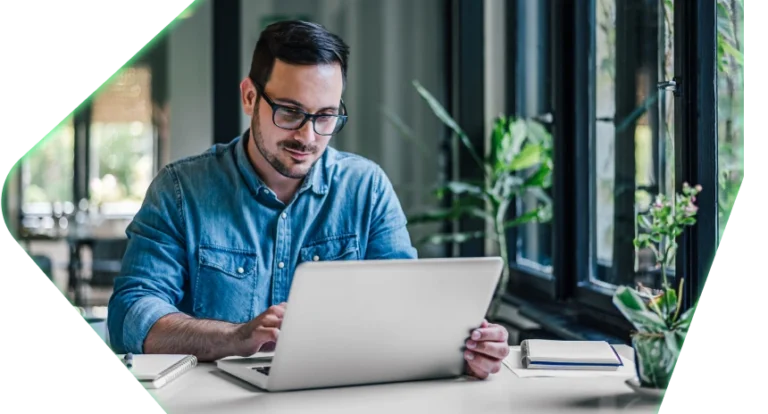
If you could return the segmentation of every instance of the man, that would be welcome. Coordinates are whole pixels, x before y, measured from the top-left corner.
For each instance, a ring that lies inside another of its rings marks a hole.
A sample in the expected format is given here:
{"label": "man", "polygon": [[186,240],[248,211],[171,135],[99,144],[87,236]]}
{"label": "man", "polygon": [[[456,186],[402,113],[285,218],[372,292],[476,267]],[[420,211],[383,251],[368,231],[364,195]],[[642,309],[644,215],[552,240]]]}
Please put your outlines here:
{"label": "man", "polygon": [[[271,350],[276,343],[294,268],[303,261],[417,258],[406,228],[406,219],[391,184],[380,167],[361,157],[337,151],[327,145],[346,123],[346,111],[341,97],[346,83],[348,48],[343,41],[317,24],[295,21],[272,24],[262,33],[254,52],[250,74],[240,85],[243,110],[251,118],[250,129],[227,145],[217,145],[205,153],[163,167],[148,189],[144,203],[127,230],[129,242],[109,306],[108,325],[112,344],[116,352],[194,354],[204,362],[232,355],[249,356],[261,350]],[[480,379],[498,371],[508,351],[506,329],[484,322],[467,340],[467,371]]]}

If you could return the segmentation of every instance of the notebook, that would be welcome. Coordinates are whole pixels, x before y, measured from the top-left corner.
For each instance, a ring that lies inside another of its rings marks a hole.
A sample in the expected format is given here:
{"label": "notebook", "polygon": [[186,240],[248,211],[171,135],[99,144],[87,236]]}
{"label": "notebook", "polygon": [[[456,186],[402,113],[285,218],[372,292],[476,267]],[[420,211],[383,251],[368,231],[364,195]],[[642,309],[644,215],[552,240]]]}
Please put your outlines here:
{"label": "notebook", "polygon": [[614,348],[606,341],[574,341],[540,340],[525,340],[521,342],[521,357],[523,367],[527,369],[543,369],[596,370],[616,370],[623,365],[622,360]]}
{"label": "notebook", "polygon": [[[160,388],[192,369],[197,365],[197,358],[193,355],[159,354],[139,354],[133,356],[133,361],[132,365],[129,369],[145,388]],[[121,359],[125,356],[121,354],[117,356]]]}

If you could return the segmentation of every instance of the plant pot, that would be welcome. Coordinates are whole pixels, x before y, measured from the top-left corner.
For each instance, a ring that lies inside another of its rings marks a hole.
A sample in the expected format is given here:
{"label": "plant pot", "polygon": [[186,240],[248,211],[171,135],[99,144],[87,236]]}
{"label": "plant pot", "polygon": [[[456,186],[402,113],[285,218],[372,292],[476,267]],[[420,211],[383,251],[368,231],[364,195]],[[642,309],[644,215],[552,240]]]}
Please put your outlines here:
{"label": "plant pot", "polygon": [[635,354],[635,361],[636,373],[641,386],[645,388],[658,389],[666,389],[670,381],[678,356],[676,351],[668,347],[663,335],[655,334],[639,333],[632,336],[632,343]]}

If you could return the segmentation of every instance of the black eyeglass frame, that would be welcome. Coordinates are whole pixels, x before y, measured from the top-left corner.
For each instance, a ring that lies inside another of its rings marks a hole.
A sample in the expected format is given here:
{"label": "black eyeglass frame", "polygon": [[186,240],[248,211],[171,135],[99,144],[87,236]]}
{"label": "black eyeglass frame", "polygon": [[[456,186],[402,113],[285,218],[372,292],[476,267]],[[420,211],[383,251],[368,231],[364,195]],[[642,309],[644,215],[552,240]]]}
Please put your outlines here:
{"label": "black eyeglass frame", "polygon": [[[273,124],[279,128],[286,130],[299,130],[305,125],[307,121],[311,119],[314,132],[319,135],[324,136],[333,136],[339,133],[347,123],[348,115],[343,99],[340,101],[339,114],[311,114],[295,107],[278,104],[271,100],[264,91],[264,89],[261,85],[254,82],[254,85],[259,93],[265,100],[272,110],[273,114],[272,118]],[[275,119],[276,115],[278,109],[283,109],[294,113],[303,115],[305,117],[298,126],[294,128],[288,128],[278,125]],[[333,117],[337,118],[337,122],[333,132],[326,134],[319,133],[316,128],[315,120],[322,117]]]}

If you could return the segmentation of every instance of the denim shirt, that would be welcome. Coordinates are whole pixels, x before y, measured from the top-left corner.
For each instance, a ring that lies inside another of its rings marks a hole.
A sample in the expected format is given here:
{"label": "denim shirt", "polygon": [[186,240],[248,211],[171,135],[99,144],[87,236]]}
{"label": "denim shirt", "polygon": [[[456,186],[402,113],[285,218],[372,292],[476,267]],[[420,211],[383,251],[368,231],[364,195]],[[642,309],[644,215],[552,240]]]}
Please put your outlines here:
{"label": "denim shirt", "polygon": [[298,264],[309,261],[391,259],[415,259],[418,253],[411,243],[403,211],[390,182],[380,167],[369,160],[328,147],[312,168],[291,202],[284,204],[259,178],[247,156],[245,148],[249,135],[248,131],[227,144],[217,144],[205,153],[169,164],[161,170],[151,183],[142,206],[126,230],[128,245],[109,305],[108,324],[111,345],[117,353],[142,353],[146,334],[158,319],[170,313],[183,312],[193,317],[243,323],[259,315],[270,306],[287,300],[294,271]]}

